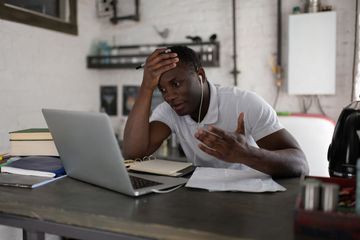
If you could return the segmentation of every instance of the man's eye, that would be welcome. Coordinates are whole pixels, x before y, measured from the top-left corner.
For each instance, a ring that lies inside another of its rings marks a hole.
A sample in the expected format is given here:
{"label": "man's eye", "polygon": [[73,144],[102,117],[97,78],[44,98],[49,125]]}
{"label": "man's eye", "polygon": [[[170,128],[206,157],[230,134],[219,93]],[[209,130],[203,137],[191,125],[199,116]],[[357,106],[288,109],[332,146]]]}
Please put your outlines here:
{"label": "man's eye", "polygon": [[165,93],[167,91],[163,88],[159,88],[159,90],[161,93]]}
{"label": "man's eye", "polygon": [[180,82],[174,82],[173,85],[175,87],[179,87],[180,86]]}

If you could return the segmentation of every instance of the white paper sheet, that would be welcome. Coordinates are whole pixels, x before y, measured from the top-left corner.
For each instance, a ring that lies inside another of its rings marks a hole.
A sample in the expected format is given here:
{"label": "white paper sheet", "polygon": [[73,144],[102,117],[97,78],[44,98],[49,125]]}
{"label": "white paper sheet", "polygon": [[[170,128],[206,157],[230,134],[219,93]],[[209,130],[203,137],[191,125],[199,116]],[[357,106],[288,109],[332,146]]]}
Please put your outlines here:
{"label": "white paper sheet", "polygon": [[186,187],[206,189],[210,191],[232,191],[255,192],[269,192],[284,191],[287,189],[277,183],[268,175],[253,169],[238,170],[232,169],[215,168],[197,167],[193,174],[187,183]]}

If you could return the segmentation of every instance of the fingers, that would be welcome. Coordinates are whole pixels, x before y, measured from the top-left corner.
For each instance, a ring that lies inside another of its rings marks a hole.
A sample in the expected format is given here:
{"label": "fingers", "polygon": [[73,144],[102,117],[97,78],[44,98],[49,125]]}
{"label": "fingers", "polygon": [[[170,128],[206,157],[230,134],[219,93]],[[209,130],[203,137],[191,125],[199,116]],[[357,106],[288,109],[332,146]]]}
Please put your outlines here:
{"label": "fingers", "polygon": [[195,133],[195,137],[200,141],[206,146],[216,151],[216,149],[221,148],[222,148],[228,139],[228,137],[223,130],[220,129],[213,126],[210,126],[208,130],[204,129],[200,129]]}
{"label": "fingers", "polygon": [[241,112],[239,115],[237,124],[237,128],[235,132],[241,134],[245,134],[244,119],[244,112]]}
{"label": "fingers", "polygon": [[177,63],[179,60],[178,58],[175,58],[166,60],[160,62],[155,65],[152,66],[152,70],[158,75],[160,75],[165,72],[171,69],[176,67]]}
{"label": "fingers", "polygon": [[146,62],[145,66],[153,71],[158,72],[156,73],[161,73],[165,71],[173,68],[176,67],[176,64],[179,60],[176,53],[172,53],[171,54],[170,49],[162,48],[154,51],[154,53],[150,55]]}
{"label": "fingers", "polygon": [[219,138],[224,138],[226,135],[226,133],[221,129],[217,127],[213,126],[209,126],[208,128],[208,132],[211,134],[215,135]]}
{"label": "fingers", "polygon": [[147,59],[147,63],[148,62],[152,60],[162,53],[163,53],[168,49],[166,48],[158,48],[160,49],[156,49]]}
{"label": "fingers", "polygon": [[198,144],[198,147],[203,151],[208,154],[213,156],[219,159],[222,159],[223,158],[223,154],[222,153],[217,151],[217,150],[210,148],[203,144]]}
{"label": "fingers", "polygon": [[177,63],[179,60],[176,53],[171,53],[170,49],[164,48],[160,48],[156,50],[147,58],[144,67],[143,79],[142,86],[145,88],[151,89],[153,91],[158,85],[159,80],[161,75],[165,72],[170,70],[176,67]]}

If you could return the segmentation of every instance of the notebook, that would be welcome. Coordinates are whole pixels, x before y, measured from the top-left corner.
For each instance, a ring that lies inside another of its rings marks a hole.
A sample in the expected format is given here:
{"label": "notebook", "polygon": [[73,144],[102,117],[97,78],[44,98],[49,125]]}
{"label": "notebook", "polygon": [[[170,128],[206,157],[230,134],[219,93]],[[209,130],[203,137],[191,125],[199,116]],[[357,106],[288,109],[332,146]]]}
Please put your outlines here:
{"label": "notebook", "polygon": [[137,196],[185,184],[188,180],[185,178],[179,178],[136,173],[128,173],[109,118],[105,113],[101,113],[61,110],[48,109],[43,109],[42,111],[57,148],[66,172],[69,177],[122,193],[131,196]]}
{"label": "notebook", "polygon": [[173,176],[182,176],[193,171],[195,169],[194,168],[191,163],[166,160],[158,159],[144,159],[146,160],[141,160],[139,161],[135,160],[129,164],[129,165],[128,169],[132,171],[144,172],[149,173],[162,175]]}

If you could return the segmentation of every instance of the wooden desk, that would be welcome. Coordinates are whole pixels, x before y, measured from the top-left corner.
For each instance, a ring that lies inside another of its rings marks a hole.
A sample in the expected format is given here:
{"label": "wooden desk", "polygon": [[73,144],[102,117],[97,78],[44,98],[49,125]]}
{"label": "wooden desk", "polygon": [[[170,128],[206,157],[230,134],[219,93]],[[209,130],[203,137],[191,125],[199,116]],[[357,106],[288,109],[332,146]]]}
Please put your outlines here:
{"label": "wooden desk", "polygon": [[136,239],[140,238],[183,239],[237,239],[241,238],[262,239],[293,239],[293,216],[296,196],[299,189],[299,179],[290,179],[278,180],[278,182],[287,188],[286,192],[256,194],[235,192],[210,192],[202,190],[183,188],[168,194],[152,194],[137,198],[133,198],[68,178],[32,190],[7,187],[0,187],[0,224],[23,228],[27,239],[41,239],[44,232],[63,236],[89,240],[110,239]]}

